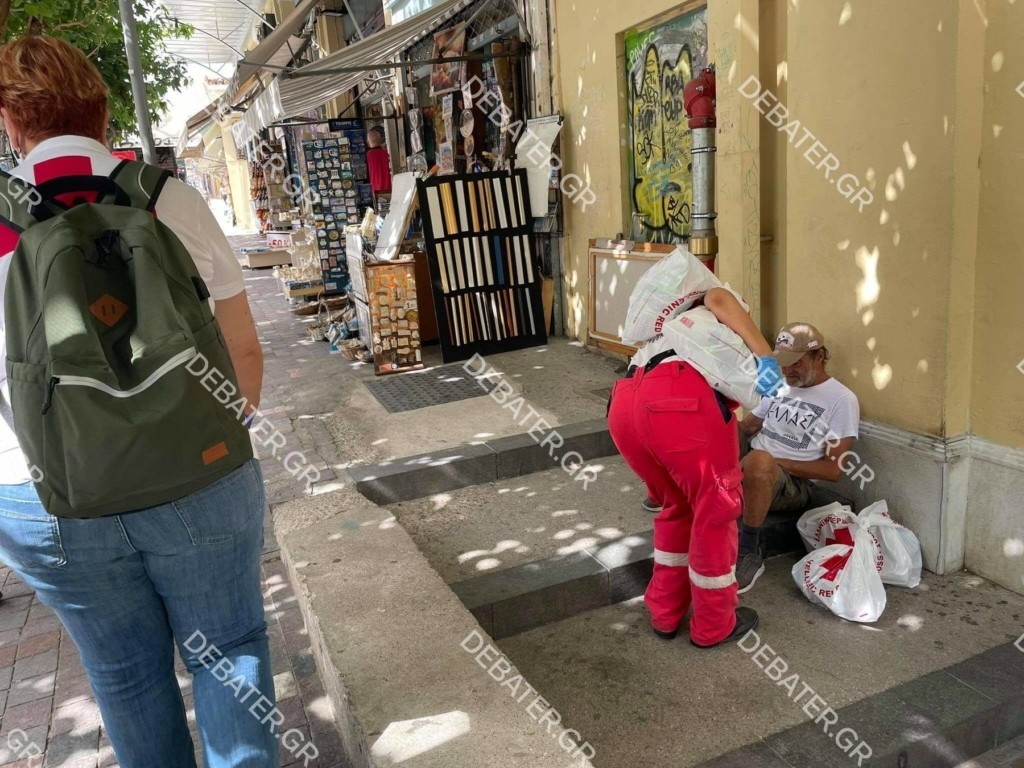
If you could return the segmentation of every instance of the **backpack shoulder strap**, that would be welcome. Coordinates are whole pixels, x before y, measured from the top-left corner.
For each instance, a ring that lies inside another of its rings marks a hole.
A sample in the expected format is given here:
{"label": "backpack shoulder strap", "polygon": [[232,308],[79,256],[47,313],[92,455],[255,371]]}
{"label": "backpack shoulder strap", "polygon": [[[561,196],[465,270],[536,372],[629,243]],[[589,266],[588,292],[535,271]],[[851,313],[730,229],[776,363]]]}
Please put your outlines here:
{"label": "backpack shoulder strap", "polygon": [[133,206],[153,212],[159,196],[168,180],[174,176],[171,172],[143,162],[126,160],[120,163],[111,174],[110,178],[131,198]]}

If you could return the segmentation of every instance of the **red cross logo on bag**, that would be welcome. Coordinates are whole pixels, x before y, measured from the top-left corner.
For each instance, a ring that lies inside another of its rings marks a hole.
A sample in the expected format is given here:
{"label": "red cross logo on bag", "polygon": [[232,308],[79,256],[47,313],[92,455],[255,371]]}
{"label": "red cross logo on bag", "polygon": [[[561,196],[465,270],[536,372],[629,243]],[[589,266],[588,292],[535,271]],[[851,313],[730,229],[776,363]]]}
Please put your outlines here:
{"label": "red cross logo on bag", "polygon": [[[827,581],[834,582],[839,574],[845,566],[852,553],[852,549],[843,554],[837,554],[822,563],[822,566],[826,571],[822,578]],[[853,547],[854,543],[849,527],[844,527],[835,530],[834,533],[835,538],[826,538],[825,545],[840,544]]]}

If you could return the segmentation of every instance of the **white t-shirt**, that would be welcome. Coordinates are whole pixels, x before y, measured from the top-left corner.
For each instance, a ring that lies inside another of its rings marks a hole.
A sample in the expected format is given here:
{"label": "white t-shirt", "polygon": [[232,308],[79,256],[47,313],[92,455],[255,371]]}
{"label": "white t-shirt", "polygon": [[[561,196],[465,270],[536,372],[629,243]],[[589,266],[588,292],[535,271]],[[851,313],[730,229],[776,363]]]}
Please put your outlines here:
{"label": "white t-shirt", "polygon": [[[240,265],[220,226],[198,191],[177,179],[169,179],[159,196],[156,206],[156,216],[174,232],[193,258],[199,273],[209,289],[213,301],[228,299],[244,291],[244,280]],[[105,146],[93,140],[76,136],[59,136],[40,142],[11,173],[15,176],[34,184],[69,175],[109,175],[121,161],[111,155]],[[5,419],[0,419],[0,485],[22,484],[30,480],[31,476],[14,434]],[[1,405],[9,418],[9,393],[6,376],[6,341],[3,312],[0,310],[0,389],[4,401]],[[0,309],[4,301],[4,292],[12,251],[0,253]]]}
{"label": "white t-shirt", "polygon": [[836,379],[830,378],[824,382],[808,388],[790,387],[786,396],[764,399],[751,413],[764,420],[761,430],[751,441],[751,448],[767,451],[774,457],[799,461],[812,461],[824,458],[828,438],[859,437],[859,403],[854,393]]}

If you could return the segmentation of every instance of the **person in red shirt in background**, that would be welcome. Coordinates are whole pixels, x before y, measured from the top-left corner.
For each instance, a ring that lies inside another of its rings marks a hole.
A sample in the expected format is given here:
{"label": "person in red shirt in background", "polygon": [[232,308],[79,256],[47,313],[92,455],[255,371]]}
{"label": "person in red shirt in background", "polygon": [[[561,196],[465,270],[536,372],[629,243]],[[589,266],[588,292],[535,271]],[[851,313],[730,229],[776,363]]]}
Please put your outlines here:
{"label": "person in red shirt in background", "polygon": [[392,177],[389,153],[384,146],[385,138],[383,130],[378,127],[373,127],[367,131],[367,142],[369,146],[367,153],[367,161],[370,183],[372,190],[375,195],[380,192],[392,192]]}

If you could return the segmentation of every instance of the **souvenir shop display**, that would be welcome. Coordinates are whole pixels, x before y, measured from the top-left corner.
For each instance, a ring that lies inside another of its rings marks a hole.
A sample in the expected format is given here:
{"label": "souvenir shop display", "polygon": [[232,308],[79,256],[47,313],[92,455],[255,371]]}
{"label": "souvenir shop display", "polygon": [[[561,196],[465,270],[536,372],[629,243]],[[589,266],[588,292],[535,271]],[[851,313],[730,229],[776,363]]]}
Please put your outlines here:
{"label": "souvenir shop display", "polygon": [[540,273],[533,250],[531,209],[525,170],[435,177],[417,181],[418,199],[423,222],[443,359],[448,362],[465,359],[476,353],[490,354],[544,344],[547,340],[544,324]]}
{"label": "souvenir shop display", "polygon": [[362,209],[373,204],[371,188],[367,182],[368,178],[365,131],[358,128],[342,130],[331,137],[303,142],[305,165],[313,201],[313,220],[315,227],[324,289],[327,294],[335,294],[347,290],[348,282],[345,247],[345,231],[348,226],[358,227],[362,219]]}
{"label": "souvenir shop display", "polygon": [[[452,91],[461,90],[464,79],[465,62],[458,61],[441,63],[433,65],[430,76],[430,95],[434,96]],[[465,50],[466,32],[466,25],[459,26],[434,33],[434,41],[432,59],[438,59],[462,56]]]}
{"label": "souvenir shop display", "polygon": [[255,216],[259,224],[261,233],[268,228],[269,206],[267,184],[262,164],[257,161],[250,161],[250,185],[251,199]]}
{"label": "souvenir shop display", "polygon": [[[358,233],[348,233],[347,238],[348,268],[351,279],[350,295],[359,323],[359,337],[373,356],[375,371],[378,375],[422,368],[422,354],[421,349],[423,328],[433,329],[433,318],[421,318],[417,291],[416,260],[407,256],[388,261],[378,260],[365,250],[367,244]],[[422,284],[424,293],[429,292],[429,281],[425,279]],[[432,314],[433,310],[428,299],[425,310]]]}
{"label": "souvenir shop display", "polygon": [[369,312],[372,331],[371,340],[375,371],[380,374],[423,368],[420,335],[420,320],[416,294],[415,263],[411,258],[380,264],[367,264],[365,270]]}

